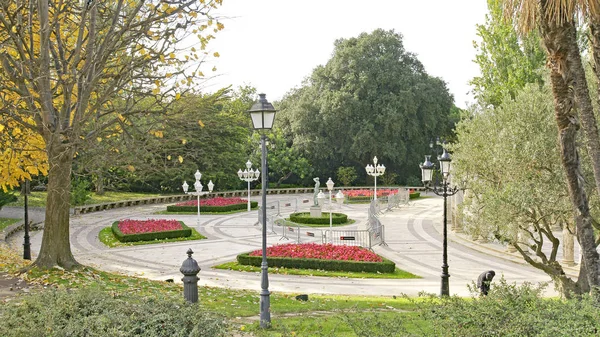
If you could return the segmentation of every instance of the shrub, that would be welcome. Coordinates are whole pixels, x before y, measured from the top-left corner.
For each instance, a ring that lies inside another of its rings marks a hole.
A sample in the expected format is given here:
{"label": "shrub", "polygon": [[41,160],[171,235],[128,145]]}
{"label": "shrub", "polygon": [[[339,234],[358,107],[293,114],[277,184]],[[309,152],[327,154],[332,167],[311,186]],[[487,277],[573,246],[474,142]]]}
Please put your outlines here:
{"label": "shrub", "polygon": [[[383,262],[366,262],[358,261],[336,260],[311,259],[305,258],[267,257],[269,267],[308,269],[315,269],[333,271],[384,273],[393,273],[395,270],[395,263],[382,257]],[[260,267],[262,260],[262,256],[250,256],[249,253],[237,255],[238,264]]]}
{"label": "shrub", "polygon": [[0,208],[1,210],[3,206],[12,202],[13,202],[17,201],[17,197],[13,194],[12,193],[4,192],[1,188],[0,190]]}
{"label": "shrub", "polygon": [[415,199],[420,197],[420,192],[413,192],[409,194],[409,199]]}
{"label": "shrub", "polygon": [[[328,225],[330,220],[329,217],[329,213],[322,213],[322,217],[311,217],[309,212],[300,212],[296,213],[292,213],[289,218],[292,222],[304,224],[319,224]],[[332,224],[342,224],[347,222],[348,218],[346,214],[340,213],[332,213]]]}
{"label": "shrub", "polygon": [[72,187],[70,197],[70,203],[75,206],[84,205],[91,197],[91,192],[89,191],[90,185],[88,181],[80,179],[73,180]]}
{"label": "shrub", "polygon": [[118,225],[120,221],[115,221],[112,225],[112,231],[116,238],[121,242],[149,241],[160,239],[174,238],[183,237],[187,237],[191,236],[192,232],[190,228],[186,226],[183,222],[179,221],[181,225],[182,229],[176,230],[165,231],[151,232],[140,233],[134,234],[125,234],[120,230]]}
{"label": "shrub", "polygon": [[[200,208],[201,212],[212,212],[216,213],[223,212],[228,212],[238,210],[247,210],[247,203],[243,203],[235,204],[224,206],[205,206],[201,204]],[[189,206],[183,206],[171,205],[167,207],[167,212],[197,212],[197,205]],[[251,207],[254,208],[258,207],[258,202],[254,201],[251,201]]]}
{"label": "shrub", "polygon": [[146,297],[132,295],[116,296],[111,292],[89,289],[82,289],[77,291],[47,290],[10,301],[0,306],[0,336],[101,336],[105,337],[134,336],[225,336],[228,329],[223,317],[217,314],[208,312],[200,306],[186,303],[182,300],[158,296]]}
{"label": "shrub", "polygon": [[437,336],[551,336],[596,336],[600,330],[600,311],[596,300],[587,295],[572,299],[556,299],[542,298],[543,286],[534,286],[526,283],[520,286],[510,285],[503,279],[493,283],[488,296],[468,298],[451,297],[442,299],[433,295],[413,300],[419,314],[419,319],[429,322],[431,330],[428,335]]}

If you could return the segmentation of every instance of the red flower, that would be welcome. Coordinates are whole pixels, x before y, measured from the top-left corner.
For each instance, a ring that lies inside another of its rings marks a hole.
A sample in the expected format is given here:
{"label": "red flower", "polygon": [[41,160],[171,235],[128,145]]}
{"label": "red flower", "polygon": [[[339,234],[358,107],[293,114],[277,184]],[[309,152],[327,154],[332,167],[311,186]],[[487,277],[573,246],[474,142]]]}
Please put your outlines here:
{"label": "red flower", "polygon": [[119,230],[124,234],[133,234],[155,232],[177,230],[182,229],[181,224],[176,220],[153,219],[145,220],[133,220],[127,219],[119,221],[118,226]]}
{"label": "red flower", "polygon": [[[345,260],[371,262],[382,262],[382,258],[371,251],[361,247],[353,246],[309,243],[302,244],[289,244],[277,245],[267,248],[267,256],[278,257],[303,258],[334,260]],[[250,253],[251,256],[262,256],[262,250],[257,250]]]}

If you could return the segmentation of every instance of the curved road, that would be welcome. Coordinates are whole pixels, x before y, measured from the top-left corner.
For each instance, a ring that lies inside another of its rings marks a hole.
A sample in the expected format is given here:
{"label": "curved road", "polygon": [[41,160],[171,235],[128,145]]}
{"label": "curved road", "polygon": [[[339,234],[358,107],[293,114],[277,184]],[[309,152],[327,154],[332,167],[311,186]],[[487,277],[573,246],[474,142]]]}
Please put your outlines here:
{"label": "curved road", "polygon": [[[178,270],[186,257],[186,252],[190,247],[201,268],[199,285],[260,290],[260,274],[219,270],[210,268],[221,263],[234,260],[239,253],[261,248],[261,227],[257,223],[257,211],[225,215],[201,215],[201,224],[197,226],[197,215],[159,215],[155,213],[166,209],[166,205],[144,205],[71,216],[71,243],[73,252],[78,262],[108,271],[112,271],[159,280],[173,279],[180,283],[182,275]],[[385,227],[386,244],[374,247],[375,252],[395,262],[399,268],[413,273],[423,278],[406,280],[388,279],[359,279],[292,276],[269,274],[269,290],[296,293],[323,293],[377,295],[416,295],[422,291],[439,294],[442,251],[442,239],[441,235],[443,203],[441,198],[433,197],[419,200],[385,213],[379,218]],[[503,247],[492,243],[480,244],[469,241],[466,237],[449,231],[448,261],[450,274],[450,293],[465,296],[470,294],[468,286],[472,284],[481,272],[491,269],[496,271],[496,281],[502,276],[509,282],[550,282],[550,278],[540,271],[526,264],[516,255],[507,253]],[[189,241],[118,248],[107,248],[97,240],[99,232],[113,222],[124,218],[137,219],[164,218],[182,220],[189,226],[195,226],[208,240]],[[285,216],[297,209],[307,212],[310,204],[302,201],[310,199],[310,195],[280,196],[269,196],[269,203],[275,200],[281,200],[281,214]],[[366,221],[368,204],[343,205],[341,211],[357,221],[347,229],[362,229]],[[298,233],[276,226],[268,231],[268,245],[294,241]],[[32,256],[36,254],[41,244],[42,231],[32,232]],[[14,249],[22,249],[22,235],[11,237],[10,243]],[[302,240],[320,240],[320,233],[316,229],[315,239],[302,235]],[[547,289],[547,295],[556,295],[551,284]],[[1,210],[0,216],[5,216],[10,210]]]}

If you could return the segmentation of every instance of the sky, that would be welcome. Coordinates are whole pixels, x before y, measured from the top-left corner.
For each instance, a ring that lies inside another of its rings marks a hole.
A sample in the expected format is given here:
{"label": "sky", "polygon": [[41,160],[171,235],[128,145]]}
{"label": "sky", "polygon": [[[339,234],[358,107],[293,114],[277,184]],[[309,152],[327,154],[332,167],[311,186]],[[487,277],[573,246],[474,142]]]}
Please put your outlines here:
{"label": "sky", "polygon": [[450,93],[454,95],[456,106],[463,108],[473,100],[468,82],[475,76],[479,76],[479,67],[473,62],[476,52],[472,42],[479,39],[476,35],[476,24],[484,24],[487,7],[485,0],[361,0],[223,0],[223,5],[212,14],[220,16],[225,27],[208,46],[209,51],[221,54],[219,58],[209,61],[210,65],[216,66],[216,77],[205,83],[204,90],[213,91],[230,84],[234,86],[251,85],[261,93],[265,93],[270,102],[279,100],[290,90],[301,85],[304,78],[310,75],[315,67],[326,64],[332,55],[335,39],[356,37],[364,32],[370,33],[379,28],[402,34],[405,49],[416,55],[429,75],[442,78],[447,84]]}

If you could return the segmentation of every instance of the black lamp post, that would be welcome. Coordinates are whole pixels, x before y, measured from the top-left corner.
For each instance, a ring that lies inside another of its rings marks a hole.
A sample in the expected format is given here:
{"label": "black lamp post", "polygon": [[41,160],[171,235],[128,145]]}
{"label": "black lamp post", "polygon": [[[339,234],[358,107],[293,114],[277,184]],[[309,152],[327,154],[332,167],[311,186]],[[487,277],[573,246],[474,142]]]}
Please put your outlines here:
{"label": "black lamp post", "polygon": [[420,165],[422,172],[422,180],[426,189],[431,189],[435,194],[444,198],[443,231],[443,259],[441,279],[441,296],[449,296],[449,280],[447,246],[447,197],[456,194],[460,190],[456,187],[450,187],[448,179],[450,174],[451,158],[444,147],[443,153],[438,159],[443,180],[441,187],[434,184],[433,188],[428,187],[432,179],[432,174],[434,169],[434,165],[430,160],[430,155],[425,156],[425,162]]}
{"label": "black lamp post", "polygon": [[31,260],[30,238],[29,231],[28,204],[28,196],[30,193],[30,187],[29,180],[26,180],[22,189],[22,194],[24,198],[24,240],[23,247],[24,245],[23,255],[23,259]]}
{"label": "black lamp post", "polygon": [[262,252],[261,275],[260,312],[260,328],[268,328],[271,326],[270,307],[270,293],[268,289],[269,284],[268,277],[268,267],[266,251],[267,249],[267,241],[266,232],[267,234],[266,221],[267,217],[266,212],[267,174],[266,132],[272,128],[276,111],[271,103],[267,102],[265,94],[259,94],[259,100],[255,102],[249,111],[248,111],[252,119],[254,129],[261,132],[262,165],[262,204],[261,208],[262,214]]}

